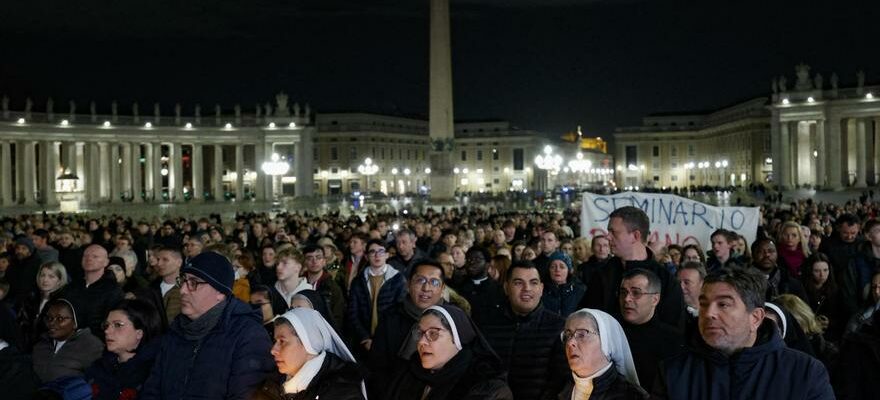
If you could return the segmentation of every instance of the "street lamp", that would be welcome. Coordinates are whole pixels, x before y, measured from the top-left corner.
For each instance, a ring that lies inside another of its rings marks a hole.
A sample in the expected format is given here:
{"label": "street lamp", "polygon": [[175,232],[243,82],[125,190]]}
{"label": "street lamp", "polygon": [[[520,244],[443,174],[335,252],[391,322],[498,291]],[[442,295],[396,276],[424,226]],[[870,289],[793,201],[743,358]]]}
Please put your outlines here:
{"label": "street lamp", "polygon": [[378,165],[374,164],[371,158],[367,157],[363,164],[359,165],[357,169],[359,173],[365,176],[366,178],[367,193],[369,194],[370,190],[370,176],[371,176],[377,173],[379,169]]}
{"label": "street lamp", "polygon": [[570,160],[568,163],[568,168],[577,175],[578,186],[581,186],[581,180],[582,174],[587,173],[591,171],[592,164],[590,160],[585,160],[583,153],[578,152],[575,160]]}
{"label": "street lamp", "polygon": [[[551,146],[548,145],[543,148],[543,155],[539,155],[535,157],[535,163],[538,168],[547,172],[548,173],[553,173],[558,172],[563,161],[561,156],[557,154],[553,154],[553,150]],[[549,181],[549,175],[547,180]]]}
{"label": "street lamp", "polygon": [[273,197],[277,197],[281,185],[280,182],[280,177],[288,173],[290,166],[287,161],[281,159],[278,153],[273,153],[270,161],[262,162],[261,168],[263,172],[272,177],[273,192]]}

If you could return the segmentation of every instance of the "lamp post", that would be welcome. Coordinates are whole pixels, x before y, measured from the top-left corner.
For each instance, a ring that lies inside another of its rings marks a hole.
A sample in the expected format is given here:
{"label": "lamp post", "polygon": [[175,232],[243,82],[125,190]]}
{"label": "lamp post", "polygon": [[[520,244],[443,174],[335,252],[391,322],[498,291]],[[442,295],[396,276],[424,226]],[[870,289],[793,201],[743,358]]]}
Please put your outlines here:
{"label": "lamp post", "polygon": [[374,164],[371,158],[367,157],[363,164],[359,165],[357,169],[359,173],[366,177],[366,193],[369,194],[370,192],[370,177],[378,172],[379,168],[378,165]]}
{"label": "lamp post", "polygon": [[577,175],[577,180],[578,186],[582,185],[581,179],[583,174],[588,173],[591,169],[592,164],[590,160],[585,160],[583,153],[578,152],[575,159],[568,162],[568,168]]}
{"label": "lamp post", "polygon": [[552,146],[548,145],[543,148],[543,154],[535,157],[535,163],[538,168],[545,171],[548,175],[547,184],[549,187],[549,174],[557,172],[562,164],[562,157],[557,154],[553,154]]}
{"label": "lamp post", "polygon": [[272,187],[273,185],[272,194],[275,199],[279,196],[279,190],[281,186],[280,177],[288,173],[290,166],[288,162],[280,157],[278,153],[273,153],[270,161],[265,162],[260,166],[263,172],[272,177]]}

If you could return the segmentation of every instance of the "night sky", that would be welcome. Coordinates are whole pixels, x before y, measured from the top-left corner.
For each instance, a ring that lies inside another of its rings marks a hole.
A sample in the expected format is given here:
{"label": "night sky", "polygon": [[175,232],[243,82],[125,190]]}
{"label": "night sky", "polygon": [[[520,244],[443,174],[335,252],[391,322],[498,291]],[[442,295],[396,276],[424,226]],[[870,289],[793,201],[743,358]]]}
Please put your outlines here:
{"label": "night sky", "polygon": [[[854,84],[856,70],[865,69],[868,82],[880,82],[880,1],[750,1],[452,0],[452,27],[455,116],[457,120],[508,119],[520,128],[542,130],[555,137],[582,124],[587,135],[609,136],[614,127],[638,124],[642,116],[657,112],[713,109],[769,93],[771,77],[785,73],[793,86],[795,64],[805,61],[828,82],[832,71],[838,73],[842,86]],[[151,114],[154,101],[162,102],[164,115],[173,115],[173,103],[181,102],[187,115],[197,101],[211,115],[216,102],[230,110],[236,102],[252,113],[254,104],[270,101],[279,90],[289,93],[292,102],[309,103],[319,112],[358,110],[426,117],[428,101],[428,0],[264,0],[248,1],[113,0],[51,1],[5,3],[0,14],[0,92],[11,96],[13,109],[22,109],[25,95],[33,98],[40,111],[48,95],[54,97],[57,112],[66,112],[68,99],[76,100],[80,111],[87,112],[89,99],[99,101],[99,112],[109,112],[109,102],[115,98],[126,113],[137,99],[142,114]]]}

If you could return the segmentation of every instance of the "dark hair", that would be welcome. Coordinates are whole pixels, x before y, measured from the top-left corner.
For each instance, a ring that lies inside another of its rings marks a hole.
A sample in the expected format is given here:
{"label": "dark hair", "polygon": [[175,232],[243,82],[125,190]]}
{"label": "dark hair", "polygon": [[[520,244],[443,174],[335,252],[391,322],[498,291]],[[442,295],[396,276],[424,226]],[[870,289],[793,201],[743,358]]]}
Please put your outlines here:
{"label": "dark hair", "polygon": [[417,237],[416,235],[411,229],[407,228],[402,228],[397,231],[396,236],[397,237],[406,236],[410,236],[410,237],[415,239]]}
{"label": "dark hair", "polygon": [[415,276],[416,271],[421,267],[430,267],[437,268],[440,272],[442,278],[445,273],[444,269],[440,263],[431,259],[420,259],[415,261],[415,262],[410,273],[410,281],[414,275]]}
{"label": "dark hair", "polygon": [[473,254],[478,253],[484,258],[484,261],[488,263],[491,259],[491,254],[486,248],[479,246],[473,246],[465,252],[465,257],[467,258],[469,254]]}
{"label": "dark hair", "polygon": [[880,220],[874,219],[868,219],[870,220],[866,221],[862,229],[863,233],[866,234],[870,233],[871,229],[878,225],[880,225]]}
{"label": "dark hair", "polygon": [[720,235],[724,236],[725,240],[728,242],[733,242],[737,240],[739,236],[735,233],[731,231],[724,229],[717,229],[710,235],[710,239],[714,238],[716,236]]}
{"label": "dark hair", "polygon": [[378,245],[387,250],[387,246],[384,240],[378,239],[371,239],[366,243],[365,248],[365,249],[369,250],[370,246],[374,245]]}
{"label": "dark hair", "polygon": [[508,269],[505,278],[505,282],[509,282],[512,278],[514,270],[519,269],[526,269],[524,270],[532,269],[537,270],[540,278],[540,273],[534,263],[530,261],[526,260],[519,260],[512,263],[511,264]]}
{"label": "dark hair", "polygon": [[634,268],[625,271],[622,277],[621,281],[634,278],[638,276],[642,276],[646,278],[648,282],[647,288],[646,289],[650,292],[655,292],[659,294],[661,293],[661,282],[658,276],[653,272],[649,270],[642,268]]}
{"label": "dark hair", "polygon": [[309,244],[305,246],[304,246],[302,250],[303,255],[320,251],[322,256],[323,256],[323,248],[320,246],[316,244]]}
{"label": "dark hair", "polygon": [[162,330],[162,319],[158,311],[154,305],[146,301],[137,299],[124,300],[114,307],[109,311],[120,311],[126,314],[135,329],[143,330],[143,337],[140,344],[146,343],[161,336]]}
{"label": "dark hair", "polygon": [[252,286],[250,292],[251,295],[258,293],[264,293],[268,299],[271,299],[271,288],[268,286],[260,284]]}
{"label": "dark hair", "polygon": [[[817,252],[810,256],[803,262],[800,277],[804,288],[811,297],[818,297],[822,291],[829,295],[836,293],[837,287],[834,269],[829,257],[823,253]],[[818,262],[824,262],[828,265],[829,271],[827,280],[821,289],[815,289],[812,280],[813,265]]]}
{"label": "dark hair", "polygon": [[235,261],[237,261],[241,266],[243,268],[249,272],[253,271],[256,266],[256,262],[253,255],[250,251],[246,249],[242,249],[241,254],[235,257]]}
{"label": "dark hair", "polygon": [[841,226],[842,224],[851,225],[857,225],[862,224],[860,220],[856,215],[849,213],[844,213],[837,218],[835,222],[835,226]]}
{"label": "dark hair", "polygon": [[629,232],[635,231],[639,231],[642,243],[646,242],[648,238],[650,229],[650,221],[646,213],[642,209],[632,206],[626,206],[614,210],[609,216],[609,223],[612,218],[620,218],[623,222]]}
{"label": "dark hair", "polygon": [[763,274],[753,268],[723,268],[708,275],[704,282],[704,286],[716,283],[725,283],[731,285],[739,295],[749,312],[759,307],[763,307],[765,300],[767,281]]}
{"label": "dark hair", "polygon": [[696,270],[703,281],[707,277],[707,273],[706,269],[703,263],[694,261],[687,261],[682,263],[679,267],[679,271],[683,270],[688,269]]}
{"label": "dark hair", "polygon": [[33,235],[36,236],[37,236],[43,239],[47,239],[49,236],[49,232],[45,229],[44,229],[40,228],[42,229],[37,229],[33,231]]}
{"label": "dark hair", "polygon": [[759,238],[754,242],[752,244],[750,248],[752,254],[755,255],[757,254],[760,247],[761,246],[766,243],[770,243],[774,248],[776,246],[774,241],[770,238],[769,237],[765,237],[763,238]]}

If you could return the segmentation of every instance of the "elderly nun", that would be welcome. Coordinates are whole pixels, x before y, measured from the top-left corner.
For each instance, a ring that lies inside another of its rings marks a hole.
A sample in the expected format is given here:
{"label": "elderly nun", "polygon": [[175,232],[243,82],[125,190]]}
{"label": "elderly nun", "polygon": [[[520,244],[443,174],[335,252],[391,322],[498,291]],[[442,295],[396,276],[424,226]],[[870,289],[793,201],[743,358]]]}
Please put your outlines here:
{"label": "elderly nun", "polygon": [[352,354],[324,317],[317,310],[301,307],[291,309],[274,320],[274,337],[275,343],[271,351],[279,371],[284,377],[268,379],[254,398],[261,399],[327,399],[360,400],[366,398],[363,376]]}
{"label": "elderly nun", "polygon": [[622,399],[645,399],[649,396],[640,386],[630,349],[624,333],[618,321],[603,311],[585,308],[572,313],[566,320],[565,328],[560,335],[565,349],[565,353],[572,373],[571,377],[557,398],[563,400],[605,399],[609,398]]}

